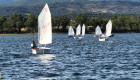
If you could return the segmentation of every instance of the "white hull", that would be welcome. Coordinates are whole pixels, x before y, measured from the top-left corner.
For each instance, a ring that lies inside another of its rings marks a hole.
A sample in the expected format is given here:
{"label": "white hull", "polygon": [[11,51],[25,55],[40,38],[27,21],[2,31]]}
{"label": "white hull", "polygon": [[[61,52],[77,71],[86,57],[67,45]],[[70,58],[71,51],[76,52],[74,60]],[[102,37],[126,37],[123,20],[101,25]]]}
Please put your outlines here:
{"label": "white hull", "polygon": [[32,54],[37,54],[37,53],[36,49],[32,49]]}
{"label": "white hull", "polygon": [[99,41],[106,41],[106,39],[105,38],[101,38],[101,40],[99,37]]}
{"label": "white hull", "polygon": [[79,39],[85,38],[82,36],[77,36],[78,40]]}
{"label": "white hull", "polygon": [[81,36],[82,37],[77,37],[80,39],[84,38]]}
{"label": "white hull", "polygon": [[41,48],[37,49],[32,49],[32,54],[45,54],[49,53],[50,48]]}

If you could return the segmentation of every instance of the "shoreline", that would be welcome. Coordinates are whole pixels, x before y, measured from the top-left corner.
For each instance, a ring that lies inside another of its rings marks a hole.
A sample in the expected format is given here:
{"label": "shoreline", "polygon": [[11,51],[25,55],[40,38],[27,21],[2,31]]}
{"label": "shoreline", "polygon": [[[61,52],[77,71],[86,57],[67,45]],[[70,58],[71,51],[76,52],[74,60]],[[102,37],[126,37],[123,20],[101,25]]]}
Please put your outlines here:
{"label": "shoreline", "polygon": [[[22,33],[24,34],[18,34],[14,33],[16,34],[10,33],[12,34],[9,33],[7,34],[0,34],[1,35],[38,35],[38,33],[24,33],[26,34]],[[132,34],[137,33],[139,32],[127,32],[125,33],[112,33],[113,34],[126,34],[126,33],[128,34]],[[58,35],[63,34],[68,34],[66,33],[51,33],[54,34],[60,34]],[[93,33],[86,33],[89,34],[95,34]]]}
{"label": "shoreline", "polygon": [[37,35],[37,33],[35,34],[29,33],[31,34],[24,33],[26,34],[16,34],[10,33],[12,34],[7,33],[9,34],[0,34],[1,35]]}
{"label": "shoreline", "polygon": [[[22,34],[14,33],[16,34],[12,33],[11,34],[9,33],[5,34],[0,34],[1,35],[38,35],[38,33],[23,33]],[[68,34],[66,33],[51,33],[54,34]]]}

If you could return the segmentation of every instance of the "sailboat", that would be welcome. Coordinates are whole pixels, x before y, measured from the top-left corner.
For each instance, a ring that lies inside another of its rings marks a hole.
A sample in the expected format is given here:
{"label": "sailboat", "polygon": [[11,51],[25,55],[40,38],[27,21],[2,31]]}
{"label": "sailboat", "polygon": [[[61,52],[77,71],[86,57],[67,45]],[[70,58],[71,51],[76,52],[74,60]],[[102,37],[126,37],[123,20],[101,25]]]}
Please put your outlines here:
{"label": "sailboat", "polygon": [[73,37],[76,38],[74,36],[75,34],[73,29],[71,25],[68,30],[68,37]]}
{"label": "sailboat", "polygon": [[111,34],[112,30],[112,23],[110,19],[106,26],[106,35],[105,33],[106,37],[110,37],[114,35]]}
{"label": "sailboat", "polygon": [[44,53],[50,49],[51,48],[48,48],[45,46],[52,43],[52,25],[51,21],[52,23],[51,19],[51,15],[47,2],[46,4],[42,10],[38,17],[38,41],[39,45],[38,43],[38,49],[36,50],[37,49],[32,49],[32,53],[35,54],[40,53]]}
{"label": "sailboat", "polygon": [[110,19],[106,26],[106,33],[99,36],[102,38],[99,38],[99,41],[105,41],[109,38],[107,37],[110,37],[113,35],[111,34],[112,30],[112,23]]}
{"label": "sailboat", "polygon": [[100,27],[98,25],[95,30],[95,36],[99,35],[97,36],[99,36],[99,41],[106,41],[104,40],[106,39],[101,36],[103,35]]}
{"label": "sailboat", "polygon": [[76,35],[79,39],[81,36],[81,26],[79,24],[78,27],[76,29]]}
{"label": "sailboat", "polygon": [[102,32],[99,26],[97,26],[95,30],[95,35],[99,35],[103,33]]}
{"label": "sailboat", "polygon": [[83,24],[82,29],[82,37],[86,36],[85,35],[85,24]]}
{"label": "sailboat", "polygon": [[85,24],[83,24],[82,29],[82,35],[81,32],[81,26],[79,24],[78,27],[76,29],[76,36],[80,39],[82,39],[85,35]]}

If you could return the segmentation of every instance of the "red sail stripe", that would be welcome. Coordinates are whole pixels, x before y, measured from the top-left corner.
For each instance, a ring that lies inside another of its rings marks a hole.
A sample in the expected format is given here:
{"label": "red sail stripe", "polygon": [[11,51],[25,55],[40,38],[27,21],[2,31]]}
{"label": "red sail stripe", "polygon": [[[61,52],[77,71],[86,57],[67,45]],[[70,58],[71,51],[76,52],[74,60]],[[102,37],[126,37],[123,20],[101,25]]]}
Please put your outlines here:
{"label": "red sail stripe", "polygon": [[45,8],[45,12],[49,11],[47,10],[49,9]]}
{"label": "red sail stripe", "polygon": [[42,29],[45,29],[45,25],[44,26],[43,24]]}

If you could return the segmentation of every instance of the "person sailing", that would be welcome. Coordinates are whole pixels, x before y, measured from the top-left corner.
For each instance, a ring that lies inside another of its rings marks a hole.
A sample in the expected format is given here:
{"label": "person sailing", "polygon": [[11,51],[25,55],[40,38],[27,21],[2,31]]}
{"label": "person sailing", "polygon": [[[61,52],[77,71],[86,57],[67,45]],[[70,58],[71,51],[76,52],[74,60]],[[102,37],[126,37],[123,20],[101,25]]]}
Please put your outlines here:
{"label": "person sailing", "polygon": [[99,39],[103,38],[102,37],[102,34],[99,34]]}
{"label": "person sailing", "polygon": [[36,45],[34,39],[31,44],[31,48],[34,49],[38,49]]}

